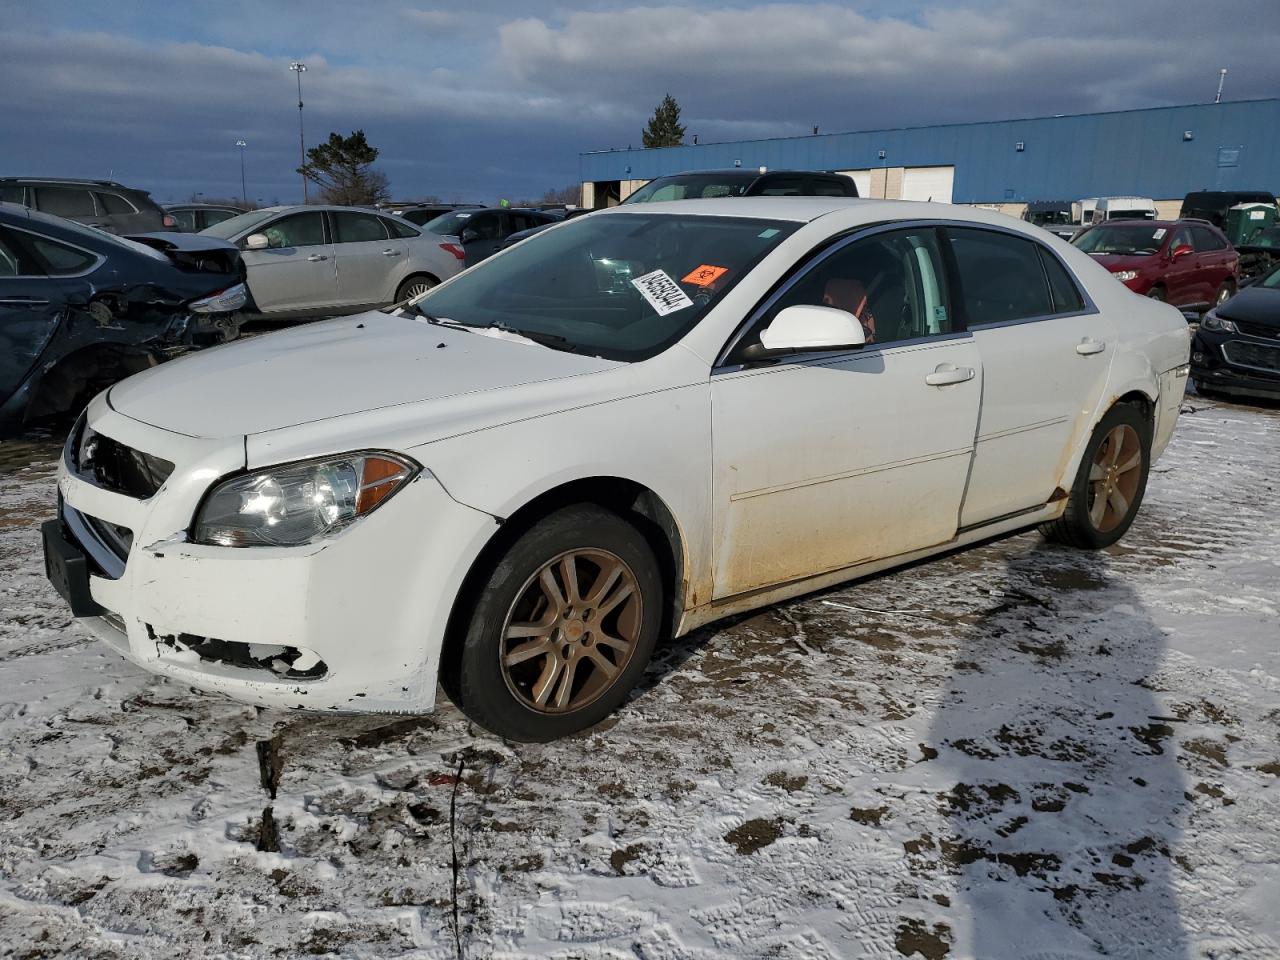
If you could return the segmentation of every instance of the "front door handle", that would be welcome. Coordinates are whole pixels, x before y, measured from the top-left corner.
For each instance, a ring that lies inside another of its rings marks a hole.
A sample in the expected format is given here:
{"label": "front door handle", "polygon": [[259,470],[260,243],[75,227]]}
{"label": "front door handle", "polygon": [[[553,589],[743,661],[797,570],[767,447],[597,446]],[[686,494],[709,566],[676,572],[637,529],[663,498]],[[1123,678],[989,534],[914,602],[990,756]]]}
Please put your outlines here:
{"label": "front door handle", "polygon": [[50,302],[46,299],[41,299],[26,297],[14,297],[10,298],[0,298],[0,305],[20,307],[26,307],[47,306]]}
{"label": "front door handle", "polygon": [[1106,348],[1106,342],[1087,337],[1081,340],[1076,346],[1075,349],[1078,354],[1085,356],[1102,353]]}
{"label": "front door handle", "polygon": [[961,383],[974,379],[975,373],[974,368],[964,367],[957,367],[952,364],[944,363],[938,365],[932,373],[925,376],[925,383],[932,386],[943,386]]}
{"label": "front door handle", "polygon": [[399,256],[401,251],[394,249],[386,249],[381,251],[382,255],[387,256]]}
{"label": "front door handle", "polygon": [[315,262],[326,261],[328,258],[328,256],[319,254],[313,254],[306,258],[308,262]]}

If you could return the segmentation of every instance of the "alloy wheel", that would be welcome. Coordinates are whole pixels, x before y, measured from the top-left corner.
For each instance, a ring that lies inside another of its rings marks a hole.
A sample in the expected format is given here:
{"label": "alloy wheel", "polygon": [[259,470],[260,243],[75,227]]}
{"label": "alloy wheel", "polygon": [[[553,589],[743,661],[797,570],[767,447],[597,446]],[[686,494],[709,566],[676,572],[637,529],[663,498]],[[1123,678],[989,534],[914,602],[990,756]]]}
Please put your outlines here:
{"label": "alloy wheel", "polygon": [[571,713],[588,705],[609,689],[631,660],[639,640],[643,617],[643,600],[635,574],[626,563],[610,551],[583,548],[565,552],[547,562],[525,582],[505,619],[499,652],[501,671],[509,690],[524,706],[542,713]]}
{"label": "alloy wheel", "polygon": [[434,285],[425,281],[416,281],[406,288],[404,299],[412,299],[424,294],[433,288]]}
{"label": "alloy wheel", "polygon": [[1088,514],[1091,525],[1102,534],[1113,530],[1124,521],[1136,496],[1142,476],[1143,452],[1137,431],[1129,424],[1119,424],[1109,432],[1097,449],[1090,468]]}

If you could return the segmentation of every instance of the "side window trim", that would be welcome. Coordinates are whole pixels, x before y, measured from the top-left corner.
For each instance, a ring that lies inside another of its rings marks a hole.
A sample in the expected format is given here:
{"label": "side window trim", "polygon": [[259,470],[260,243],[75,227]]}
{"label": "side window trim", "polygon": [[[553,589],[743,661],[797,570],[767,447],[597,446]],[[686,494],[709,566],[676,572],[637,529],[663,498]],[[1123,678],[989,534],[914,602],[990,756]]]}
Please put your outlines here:
{"label": "side window trim", "polygon": [[[944,248],[949,270],[954,270],[953,302],[959,306],[959,323],[968,331],[996,329],[1016,325],[1042,322],[1047,320],[1097,314],[1099,310],[1085,286],[1080,283],[1074,271],[1057,253],[1038,240],[1020,232],[997,225],[965,222],[940,222],[938,226],[948,241]],[[1049,295],[1050,305],[1054,303],[1051,288],[1043,259],[1047,255],[1055,258],[1079,293],[1084,304],[1081,310],[1056,312],[1011,320],[986,323],[971,323],[964,306],[962,281],[950,242],[949,229],[972,229],[1006,234],[1033,244],[1038,249],[1041,272]]]}
{"label": "side window trim", "polygon": [[[946,223],[941,221],[920,220],[916,221],[896,221],[864,225],[832,238],[812,250],[748,312],[747,317],[727,340],[712,367],[713,372],[736,369],[742,366],[741,361],[733,359],[743,342],[779,300],[825,261],[853,243],[883,233],[934,228],[940,234]],[[954,329],[948,332],[910,339],[871,344],[856,350],[834,352],[840,356],[879,354],[883,351],[969,336],[962,310],[957,312],[950,264],[945,262],[951,254],[939,235],[939,243],[944,261],[943,273],[953,312]],[[816,351],[812,353],[795,354],[780,358],[783,363],[833,355],[833,351]]]}
{"label": "side window trim", "polygon": [[34,275],[23,275],[38,279],[73,279],[85,276],[95,271],[106,260],[105,256],[65,240],[48,236],[20,227],[12,226],[8,228],[14,233],[25,235],[72,249],[91,257],[91,263],[84,269],[75,273],[62,273],[56,274],[48,272],[48,265],[29,242],[18,238],[19,242],[23,242],[33,259],[46,267],[46,273]]}

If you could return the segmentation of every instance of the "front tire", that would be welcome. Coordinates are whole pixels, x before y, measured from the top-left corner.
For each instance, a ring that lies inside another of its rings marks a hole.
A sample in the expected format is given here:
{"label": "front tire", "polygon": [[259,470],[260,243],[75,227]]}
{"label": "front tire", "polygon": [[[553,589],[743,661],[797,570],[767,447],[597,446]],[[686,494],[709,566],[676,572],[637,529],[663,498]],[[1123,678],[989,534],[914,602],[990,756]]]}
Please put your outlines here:
{"label": "front tire", "polygon": [[568,506],[537,522],[510,547],[478,590],[461,645],[444,686],[461,710],[474,722],[509,740],[544,743],[582,730],[604,719],[625,700],[650,660],[662,620],[663,589],[658,563],[641,533],[620,517],[595,505]]}
{"label": "front tire", "polygon": [[1144,495],[1150,467],[1151,426],[1140,411],[1132,405],[1121,403],[1113,407],[1097,425],[1087,446],[1063,516],[1041,526],[1041,532],[1049,540],[1084,549],[1100,549],[1117,542],[1126,532],[1136,516]]}

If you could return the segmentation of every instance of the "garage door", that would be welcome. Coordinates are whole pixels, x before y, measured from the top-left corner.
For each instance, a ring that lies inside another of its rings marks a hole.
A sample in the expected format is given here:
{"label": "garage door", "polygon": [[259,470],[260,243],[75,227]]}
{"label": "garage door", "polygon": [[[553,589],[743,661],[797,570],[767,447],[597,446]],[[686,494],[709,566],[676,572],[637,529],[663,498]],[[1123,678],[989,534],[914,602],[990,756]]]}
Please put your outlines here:
{"label": "garage door", "polygon": [[906,167],[904,174],[901,195],[901,199],[951,203],[953,194],[954,166]]}
{"label": "garage door", "polygon": [[854,180],[858,193],[859,197],[869,197],[871,194],[871,171],[868,169],[860,170],[844,170],[838,172],[850,177]]}

